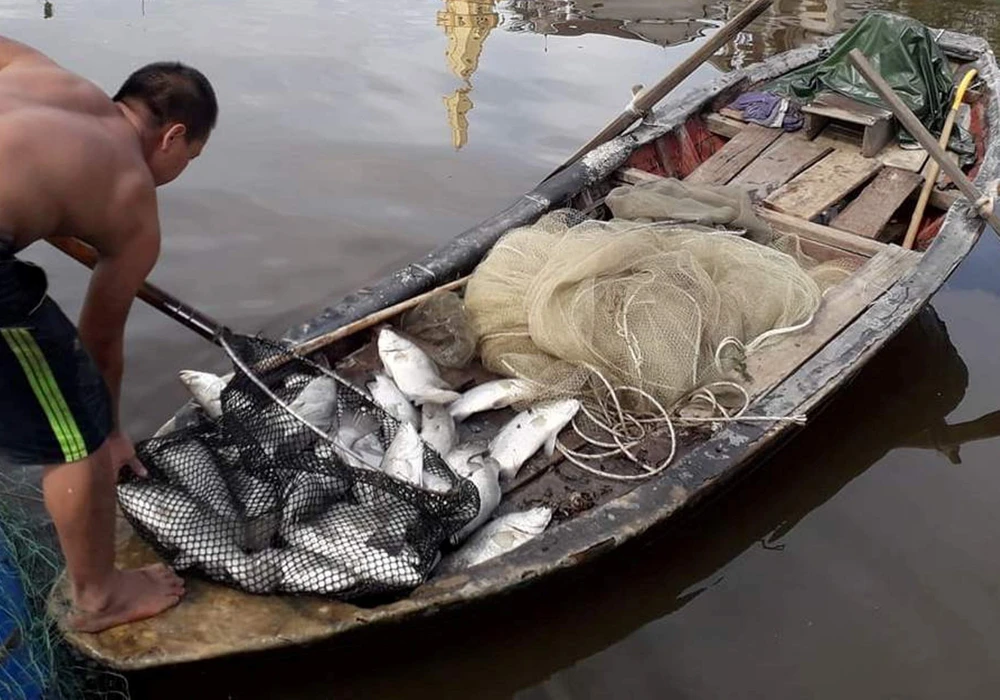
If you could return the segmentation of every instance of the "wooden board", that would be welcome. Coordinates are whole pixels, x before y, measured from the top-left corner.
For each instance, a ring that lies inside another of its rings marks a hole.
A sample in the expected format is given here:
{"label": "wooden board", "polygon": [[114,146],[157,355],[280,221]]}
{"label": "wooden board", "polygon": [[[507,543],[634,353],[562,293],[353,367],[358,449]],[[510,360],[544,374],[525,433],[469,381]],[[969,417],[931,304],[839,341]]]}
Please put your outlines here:
{"label": "wooden board", "polygon": [[746,125],[743,121],[731,118],[718,113],[708,113],[705,117],[706,127],[713,133],[717,135],[728,139],[732,139],[744,129]]}
{"label": "wooden board", "polygon": [[799,332],[776,339],[772,344],[764,346],[747,357],[747,370],[753,381],[747,390],[752,398],[762,395],[779,383],[821,349],[845,327],[907,272],[915,266],[920,259],[920,254],[897,246],[886,246],[879,254],[867,261],[865,265],[847,280],[828,291],[810,326]]}
{"label": "wooden board", "polygon": [[854,100],[839,93],[831,92],[821,92],[808,104],[802,107],[802,111],[806,114],[821,116],[836,121],[846,122],[868,127],[893,118],[891,111]]}
{"label": "wooden board", "polygon": [[895,212],[923,181],[923,177],[917,173],[886,166],[852,203],[831,222],[832,227],[870,238],[880,239],[884,228]]}
{"label": "wooden board", "polygon": [[886,244],[828,227],[762,208],[757,208],[756,213],[777,231],[794,235],[869,258],[879,253],[886,248]]}
{"label": "wooden board", "polygon": [[726,184],[756,158],[783,133],[780,129],[771,129],[754,124],[749,124],[723,147],[702,164],[685,179],[689,182],[720,185]]}
{"label": "wooden board", "polygon": [[785,133],[764,152],[733,179],[732,183],[758,188],[770,185],[776,187],[784,184],[831,152],[833,147],[808,140],[800,133]]}
{"label": "wooden board", "polygon": [[923,169],[928,157],[927,151],[921,148],[915,149],[903,149],[898,142],[893,142],[884,148],[876,157],[886,166],[919,173]]}
{"label": "wooden board", "polygon": [[836,150],[770,195],[765,201],[770,208],[806,220],[811,220],[869,180],[882,166],[878,160],[865,158],[859,154],[844,150]]}

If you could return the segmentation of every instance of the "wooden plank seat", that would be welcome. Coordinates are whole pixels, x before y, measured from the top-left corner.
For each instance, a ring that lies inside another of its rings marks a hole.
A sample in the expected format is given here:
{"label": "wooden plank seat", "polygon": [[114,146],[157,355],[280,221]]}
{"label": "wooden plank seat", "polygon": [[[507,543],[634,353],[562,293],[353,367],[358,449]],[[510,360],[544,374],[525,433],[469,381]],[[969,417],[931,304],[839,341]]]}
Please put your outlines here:
{"label": "wooden plank seat", "polygon": [[815,138],[831,122],[857,126],[863,129],[861,144],[861,155],[868,158],[874,157],[887,145],[891,142],[895,134],[895,119],[890,111],[860,102],[835,92],[821,92],[808,104],[802,108],[805,119],[805,131],[808,138]]}

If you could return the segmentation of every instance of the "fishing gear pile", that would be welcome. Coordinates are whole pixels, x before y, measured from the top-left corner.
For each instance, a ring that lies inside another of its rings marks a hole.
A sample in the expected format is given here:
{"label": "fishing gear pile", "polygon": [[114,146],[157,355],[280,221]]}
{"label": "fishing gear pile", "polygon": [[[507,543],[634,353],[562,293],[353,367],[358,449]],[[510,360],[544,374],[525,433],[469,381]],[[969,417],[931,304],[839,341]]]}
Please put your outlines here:
{"label": "fishing gear pile", "polygon": [[[850,270],[823,266],[813,274],[800,263],[806,256],[788,254],[787,239],[775,237],[753,213],[747,195],[733,188],[698,186],[667,180],[611,191],[606,202],[616,217],[608,221],[584,219],[573,210],[560,210],[542,217],[536,224],[512,230],[499,241],[473,274],[465,294],[466,309],[479,341],[479,353],[484,366],[494,372],[524,380],[533,387],[533,398],[575,397],[611,386],[638,390],[622,399],[636,408],[646,395],[669,407],[696,388],[732,377],[750,352],[776,336],[805,327],[821,304],[823,286],[846,278]],[[740,226],[740,230],[709,228],[713,225]]]}
{"label": "fishing gear pile", "polygon": [[312,593],[348,599],[407,591],[420,584],[440,558],[442,546],[480,513],[480,496],[474,483],[454,473],[439,453],[420,440],[412,424],[394,418],[368,396],[326,368],[263,339],[232,335],[223,340],[236,366],[231,380],[189,372],[183,378],[200,402],[175,418],[170,430],[138,445],[138,455],[149,471],[149,479],[127,478],[118,488],[120,506],[129,523],[175,569],[199,571],[211,579],[254,593]]}

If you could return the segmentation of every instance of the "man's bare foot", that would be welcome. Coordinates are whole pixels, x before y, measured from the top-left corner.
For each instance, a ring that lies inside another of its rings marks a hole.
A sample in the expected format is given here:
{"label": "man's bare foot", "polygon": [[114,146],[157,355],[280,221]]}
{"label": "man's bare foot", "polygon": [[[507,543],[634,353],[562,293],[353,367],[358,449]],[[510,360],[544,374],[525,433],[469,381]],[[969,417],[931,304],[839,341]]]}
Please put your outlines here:
{"label": "man's bare foot", "polygon": [[76,596],[73,609],[67,616],[67,624],[75,630],[85,632],[98,632],[120,625],[154,616],[177,604],[184,593],[184,581],[168,567],[161,563],[138,569],[116,571],[108,590],[97,592],[87,592]]}

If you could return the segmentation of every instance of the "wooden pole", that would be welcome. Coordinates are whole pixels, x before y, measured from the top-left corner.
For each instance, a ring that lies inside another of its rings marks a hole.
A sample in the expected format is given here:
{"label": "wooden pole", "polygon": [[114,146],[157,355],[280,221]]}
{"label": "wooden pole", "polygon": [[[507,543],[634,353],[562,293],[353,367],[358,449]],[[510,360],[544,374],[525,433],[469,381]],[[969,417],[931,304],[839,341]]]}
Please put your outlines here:
{"label": "wooden pole", "polygon": [[[222,325],[207,315],[184,303],[163,290],[146,282],[140,289],[137,296],[151,306],[184,325],[209,341],[216,343],[220,333],[225,330]],[[47,238],[49,243],[66,254],[92,269],[96,266],[99,258],[95,249],[83,241],[70,237]]]}
{"label": "wooden pole", "polygon": [[773,0],[755,0],[707,40],[693,53],[656,84],[635,96],[628,108],[612,121],[546,178],[548,179],[560,172],[594,148],[618,136],[644,115],[702,64],[730,41],[772,4]]}
{"label": "wooden pole", "polygon": [[[939,174],[940,169],[936,160],[932,160],[928,167],[925,177],[925,181],[902,246],[906,249],[912,249],[927,205]],[[948,144],[953,127],[966,90],[978,72],[974,69],[970,69],[963,78],[956,92],[952,106],[949,112],[938,143],[942,149],[946,149]]]}
{"label": "wooden pole", "polygon": [[[914,136],[937,163],[952,180],[967,199],[973,203],[980,199],[981,194],[957,164],[952,161],[944,150],[908,107],[903,102],[858,49],[854,49],[848,53],[849,60],[862,75],[873,89],[890,107],[897,118],[910,134]],[[994,211],[984,217],[996,232],[1000,233],[1000,221]]]}
{"label": "wooden pole", "polygon": [[415,307],[432,296],[459,288],[469,280],[469,275],[457,280],[447,283],[429,291],[380,310],[358,320],[340,327],[330,332],[296,345],[291,350],[297,354],[308,354],[358,332],[368,329],[401,313]]}

